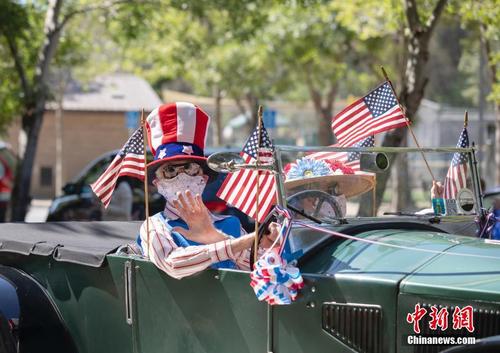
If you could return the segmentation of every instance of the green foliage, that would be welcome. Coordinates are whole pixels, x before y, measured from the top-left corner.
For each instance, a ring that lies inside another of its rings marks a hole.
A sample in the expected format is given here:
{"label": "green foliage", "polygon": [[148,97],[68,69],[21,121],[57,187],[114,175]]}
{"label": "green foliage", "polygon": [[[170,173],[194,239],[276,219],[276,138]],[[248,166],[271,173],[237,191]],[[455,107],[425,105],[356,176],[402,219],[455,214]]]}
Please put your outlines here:
{"label": "green foliage", "polygon": [[[80,79],[90,79],[103,72],[124,71],[139,74],[159,88],[161,83],[180,80],[188,84],[198,94],[211,95],[215,85],[227,96],[239,99],[252,96],[262,99],[283,98],[304,101],[311,99],[308,79],[316,89],[324,95],[336,81],[341,96],[360,96],[381,80],[379,66],[384,65],[397,87],[405,64],[403,35],[406,22],[403,2],[390,0],[319,1],[237,0],[161,0],[121,3],[103,11],[99,10],[80,14],[70,21],[62,34],[54,64],[54,71],[71,68],[72,75]],[[0,1],[0,51],[6,59],[0,63],[0,96],[4,103],[0,108],[0,120],[5,121],[19,110],[23,94],[5,39],[5,33],[16,40],[28,80],[32,81],[43,34],[41,30],[46,6],[44,0],[18,1]],[[432,53],[437,58],[434,66],[450,68],[431,76],[430,99],[459,104],[467,102],[474,96],[475,72],[469,64],[478,57],[471,40],[463,43],[463,58],[459,63],[443,43],[438,41]],[[479,32],[479,23],[485,23],[487,38],[498,44],[499,1],[455,1],[448,11],[448,23],[456,23],[451,15],[458,14],[466,30]],[[64,3],[63,14],[100,3],[93,0],[72,0]],[[436,0],[421,0],[417,2],[421,23],[427,22]],[[491,98],[498,99],[500,89],[495,86]],[[490,59],[497,66],[500,56],[494,53]],[[439,82],[452,82],[449,88]]]}
{"label": "green foliage", "polygon": [[[453,9],[461,18],[462,26],[475,35],[476,42],[483,41],[489,47],[488,63],[492,85],[491,93],[488,98],[499,106],[500,102],[500,1],[496,0],[486,0],[482,1],[467,0],[453,3]],[[479,49],[478,46],[469,47],[477,53]],[[496,77],[491,77],[493,73],[492,67],[496,73]]]}
{"label": "green foliage", "polygon": [[364,40],[375,37],[387,36],[395,34],[401,31],[404,27],[406,22],[404,16],[402,1],[397,1],[387,0],[383,1],[377,0],[352,0],[350,1],[332,1],[332,8],[338,12],[338,17],[339,23],[353,31],[360,39]]}
{"label": "green foliage", "polygon": [[38,10],[33,4],[28,3],[24,6],[17,2],[11,1],[0,1],[0,55],[3,59],[0,62],[0,133],[5,134],[7,126],[14,118],[18,114],[22,112],[23,103],[30,98],[26,95],[29,94],[22,89],[18,69],[11,54],[11,45],[17,50],[20,63],[25,69],[24,73],[27,79],[32,79],[34,72],[34,64],[36,60],[36,55],[34,52],[34,43],[37,39],[37,35],[31,36],[32,30],[35,25],[41,21],[42,14]]}

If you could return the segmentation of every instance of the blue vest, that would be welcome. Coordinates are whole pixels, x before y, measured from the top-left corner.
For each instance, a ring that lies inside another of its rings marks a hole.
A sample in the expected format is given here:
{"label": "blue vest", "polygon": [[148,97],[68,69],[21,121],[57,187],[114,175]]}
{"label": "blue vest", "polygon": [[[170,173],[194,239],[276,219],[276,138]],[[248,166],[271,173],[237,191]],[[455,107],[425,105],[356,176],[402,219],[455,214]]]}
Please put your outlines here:
{"label": "blue vest", "polygon": [[495,223],[493,227],[492,234],[491,238],[495,240],[500,240],[500,210],[497,209],[493,211],[493,213],[495,217]]}
{"label": "blue vest", "polygon": [[[188,230],[187,224],[182,219],[167,220],[163,214],[163,212],[160,212],[152,217],[160,217],[162,221],[170,231],[173,240],[177,246],[182,247],[205,245],[187,239],[179,233],[172,231],[172,228],[177,227],[181,227]],[[216,229],[235,238],[241,237],[241,225],[239,219],[234,216],[228,216],[216,221],[213,224]],[[232,260],[224,260],[211,265],[211,268],[226,268],[235,269],[237,268],[235,264]],[[142,248],[140,234],[137,239],[138,245]]]}

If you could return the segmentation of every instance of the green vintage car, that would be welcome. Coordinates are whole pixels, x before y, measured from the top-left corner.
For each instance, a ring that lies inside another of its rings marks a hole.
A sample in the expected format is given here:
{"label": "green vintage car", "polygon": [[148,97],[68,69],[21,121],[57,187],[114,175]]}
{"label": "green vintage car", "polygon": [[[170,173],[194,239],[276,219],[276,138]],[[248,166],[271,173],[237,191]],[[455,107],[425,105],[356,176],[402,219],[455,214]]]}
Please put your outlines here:
{"label": "green vintage car", "polygon": [[[171,278],[139,255],[130,254],[126,244],[134,242],[141,222],[68,222],[37,224],[5,224],[0,227],[0,352],[142,352],[294,353],[301,352],[436,352],[448,349],[464,352],[480,351],[498,352],[500,329],[500,243],[475,237],[474,217],[482,210],[478,178],[473,149],[445,149],[425,150],[431,164],[435,155],[445,154],[449,161],[453,153],[466,153],[469,163],[469,186],[472,190],[472,210],[470,194],[466,194],[444,215],[390,209],[387,197],[378,217],[356,217],[358,204],[371,199],[370,193],[348,199],[346,214],[321,214],[322,204],[331,202],[324,190],[307,190],[288,189],[282,171],[286,163],[309,153],[358,153],[361,170],[384,173],[384,160],[379,153],[407,155],[409,161],[421,166],[420,151],[415,149],[348,148],[303,148],[276,146],[274,165],[268,168],[277,170],[278,201],[283,205],[295,203],[295,208],[300,207],[300,198],[317,197],[319,203],[310,215],[302,209],[289,237],[290,251],[297,255],[296,263],[302,273],[305,285],[292,305],[272,306],[258,301],[250,285],[249,272],[235,270],[209,270],[181,280]],[[236,169],[239,162],[218,161]],[[474,346],[461,346],[456,343],[471,343],[470,338],[477,339]],[[420,201],[430,206],[429,196]]]}

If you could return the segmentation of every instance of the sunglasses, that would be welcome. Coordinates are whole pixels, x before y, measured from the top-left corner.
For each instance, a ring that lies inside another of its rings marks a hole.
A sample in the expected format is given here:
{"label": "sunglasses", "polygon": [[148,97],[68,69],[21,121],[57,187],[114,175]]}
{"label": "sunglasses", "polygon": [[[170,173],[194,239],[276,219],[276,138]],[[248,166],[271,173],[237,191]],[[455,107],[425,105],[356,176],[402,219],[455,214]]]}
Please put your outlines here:
{"label": "sunglasses", "polygon": [[183,172],[191,176],[201,175],[202,168],[200,164],[193,162],[188,162],[188,163],[176,165],[167,165],[160,167],[156,173],[157,177],[166,179],[170,179],[176,177],[179,173]]}

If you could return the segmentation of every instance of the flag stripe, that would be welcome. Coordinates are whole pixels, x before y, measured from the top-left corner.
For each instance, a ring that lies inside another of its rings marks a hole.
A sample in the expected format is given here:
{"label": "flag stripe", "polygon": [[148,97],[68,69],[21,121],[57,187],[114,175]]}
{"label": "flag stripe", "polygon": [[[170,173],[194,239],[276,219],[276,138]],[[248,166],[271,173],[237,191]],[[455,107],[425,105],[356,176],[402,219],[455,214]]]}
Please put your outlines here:
{"label": "flag stripe", "polygon": [[[196,112],[196,108],[193,104],[189,103],[181,102],[176,102],[177,120],[177,141],[182,142],[193,143],[195,137],[196,125],[197,121]],[[202,147],[203,143],[198,146]]]}
{"label": "flag stripe", "polygon": [[[397,117],[401,116],[401,110],[396,106],[391,109],[387,112],[376,119],[365,119],[367,123],[361,126],[358,125],[354,128],[347,131],[342,131],[336,136],[340,139],[348,139],[354,134],[361,132],[366,132],[366,130],[373,126],[374,127],[380,125],[385,122],[388,118]],[[368,114],[364,117],[369,117],[369,113],[367,109]]]}
{"label": "flag stripe", "polygon": [[344,140],[343,145],[351,145],[356,142],[362,139],[368,135],[374,134],[385,131],[389,128],[391,129],[397,127],[406,125],[406,118],[403,116],[399,107],[395,107],[388,112],[375,120],[371,119],[367,120],[367,122],[364,126],[352,131],[348,134],[343,134],[338,138]]}
{"label": "flag stripe", "polygon": [[359,111],[363,111],[366,107],[366,106],[361,98],[347,107],[343,109],[340,113],[338,113],[335,119],[332,123],[332,128],[340,129],[344,129],[347,124],[351,123],[355,119],[350,116],[356,116]]}
{"label": "flag stripe", "polygon": [[356,128],[357,124],[365,119],[370,113],[368,107],[362,102],[352,111],[352,115],[346,116],[347,117],[340,116],[342,117],[336,117],[335,123],[337,120],[340,124],[332,124],[332,127],[341,135],[342,133],[349,132],[352,128]]}
{"label": "flag stripe", "polygon": [[151,151],[154,155],[156,151],[155,147],[161,146],[162,142],[163,133],[162,128],[157,127],[160,125],[159,108],[155,108],[148,116],[146,119],[146,127],[148,131],[148,144]]}

